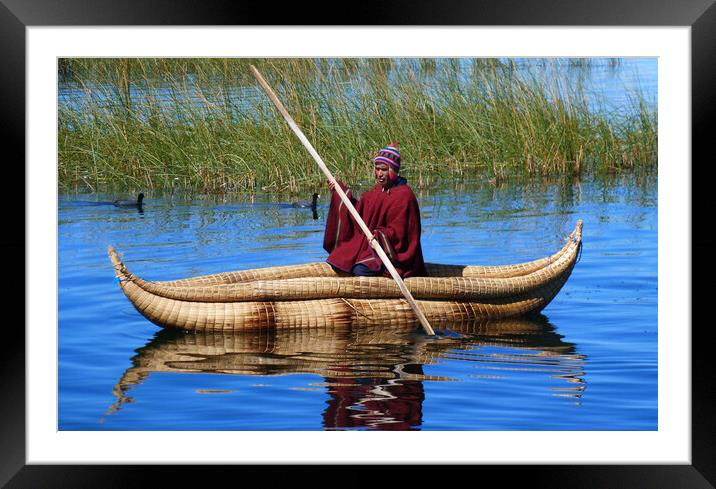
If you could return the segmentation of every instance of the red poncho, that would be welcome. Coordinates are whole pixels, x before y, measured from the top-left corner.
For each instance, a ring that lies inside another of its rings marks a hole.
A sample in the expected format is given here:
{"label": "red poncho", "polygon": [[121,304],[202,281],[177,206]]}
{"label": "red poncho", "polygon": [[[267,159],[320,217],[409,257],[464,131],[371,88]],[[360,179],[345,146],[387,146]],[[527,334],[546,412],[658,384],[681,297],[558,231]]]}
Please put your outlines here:
{"label": "red poncho", "polygon": [[[362,218],[390,259],[401,278],[427,275],[424,263],[420,241],[421,228],[420,215],[418,203],[411,189],[403,178],[399,178],[395,185],[384,191],[379,183],[372,190],[365,192],[357,203],[350,192],[342,182],[338,182],[351,201]],[[341,200],[338,193],[333,191],[324,239],[324,248],[330,254],[326,261],[339,270],[350,273],[352,267],[358,263],[363,263],[372,270],[379,270],[382,264],[381,260],[369,244],[367,239]],[[383,276],[391,276],[386,269]]]}

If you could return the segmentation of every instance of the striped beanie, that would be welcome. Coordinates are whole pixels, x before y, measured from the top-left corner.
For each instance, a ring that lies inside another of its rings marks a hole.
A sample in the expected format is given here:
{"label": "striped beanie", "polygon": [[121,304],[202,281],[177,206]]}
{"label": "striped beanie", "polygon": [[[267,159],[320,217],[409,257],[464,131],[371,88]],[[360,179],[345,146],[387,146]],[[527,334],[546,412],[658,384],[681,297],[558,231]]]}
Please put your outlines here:
{"label": "striped beanie", "polygon": [[401,162],[401,158],[400,153],[397,148],[397,143],[392,143],[387,147],[380,149],[374,159],[374,164],[383,163],[387,164],[392,171],[397,174],[400,170]]}

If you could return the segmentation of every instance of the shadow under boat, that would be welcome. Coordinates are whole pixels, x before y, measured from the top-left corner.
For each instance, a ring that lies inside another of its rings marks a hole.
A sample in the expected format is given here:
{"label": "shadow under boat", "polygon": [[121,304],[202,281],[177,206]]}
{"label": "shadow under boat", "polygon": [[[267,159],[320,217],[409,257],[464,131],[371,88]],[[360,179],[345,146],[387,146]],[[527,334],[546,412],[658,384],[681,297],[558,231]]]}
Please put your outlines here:
{"label": "shadow under boat", "polygon": [[[424,374],[423,366],[453,360],[489,363],[493,373],[519,369],[532,370],[540,364],[551,378],[564,378],[565,386],[552,389],[554,395],[579,398],[585,387],[583,379],[584,356],[576,353],[574,344],[565,342],[543,315],[495,321],[475,321],[445,325],[437,338],[425,337],[412,326],[319,328],[290,330],[270,328],[265,330],[239,333],[199,332],[194,333],[162,329],[131,359],[132,366],[126,370],[113,389],[116,400],[106,414],[111,414],[133,400],[128,392],[155,372],[206,373],[249,376],[270,376],[308,373],[322,376],[330,398],[324,415],[324,429],[337,429],[369,427],[374,429],[409,430],[420,426],[424,396],[423,381],[451,381],[450,377]],[[515,354],[491,352],[490,346],[516,349]]]}

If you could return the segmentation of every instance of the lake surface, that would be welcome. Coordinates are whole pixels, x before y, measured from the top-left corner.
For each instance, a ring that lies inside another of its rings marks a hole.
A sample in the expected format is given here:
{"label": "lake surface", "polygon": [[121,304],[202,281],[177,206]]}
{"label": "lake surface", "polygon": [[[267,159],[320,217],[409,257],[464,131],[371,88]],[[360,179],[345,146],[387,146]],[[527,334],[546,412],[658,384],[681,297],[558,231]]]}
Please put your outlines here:
{"label": "lake surface", "polygon": [[128,269],[148,280],[168,280],[232,270],[323,261],[327,257],[322,245],[328,197],[323,191],[315,220],[310,209],[296,209],[271,194],[231,199],[146,194],[143,212],[102,204],[127,195],[60,195],[58,203],[58,254],[59,430],[656,430],[658,417],[657,312],[657,175],[619,177],[611,180],[571,179],[532,183],[440,185],[416,190],[423,218],[422,243],[426,262],[490,265],[516,263],[544,257],[559,249],[579,218],[584,221],[583,252],[567,284],[540,317],[437,330],[438,338],[427,337],[419,330],[373,329],[246,333],[237,335],[180,333],[161,330],[138,313],[120,290],[106,252],[109,244],[123,254]]}

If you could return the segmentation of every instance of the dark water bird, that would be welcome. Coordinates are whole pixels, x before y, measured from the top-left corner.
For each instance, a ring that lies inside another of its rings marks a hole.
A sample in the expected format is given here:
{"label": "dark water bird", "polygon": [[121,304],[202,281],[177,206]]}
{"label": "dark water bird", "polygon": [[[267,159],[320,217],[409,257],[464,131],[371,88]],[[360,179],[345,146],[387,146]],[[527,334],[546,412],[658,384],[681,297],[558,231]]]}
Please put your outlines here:
{"label": "dark water bird", "polygon": [[118,207],[137,207],[141,208],[143,204],[144,193],[139,193],[137,200],[116,200],[112,203]]}
{"label": "dark water bird", "polygon": [[297,208],[311,208],[315,210],[317,205],[317,200],[319,196],[319,194],[317,193],[313,193],[312,197],[312,201],[310,203],[302,202],[296,202],[292,204],[292,207]]}

